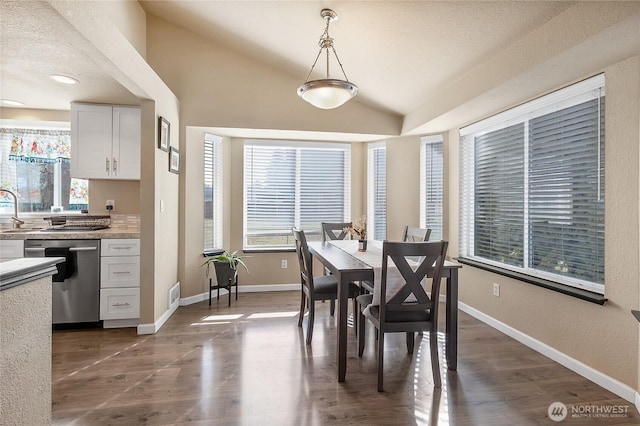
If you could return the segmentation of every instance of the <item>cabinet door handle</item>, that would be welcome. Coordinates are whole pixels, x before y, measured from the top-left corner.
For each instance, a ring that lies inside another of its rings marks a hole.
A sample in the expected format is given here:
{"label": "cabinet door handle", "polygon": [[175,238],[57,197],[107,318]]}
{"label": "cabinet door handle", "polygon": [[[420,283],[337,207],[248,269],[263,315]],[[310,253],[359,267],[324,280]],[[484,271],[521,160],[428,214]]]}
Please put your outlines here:
{"label": "cabinet door handle", "polygon": [[108,158],[105,158],[105,163],[106,161],[105,165],[106,165],[105,169],[107,170],[104,170],[108,173],[110,170],[110,163]]}
{"label": "cabinet door handle", "polygon": [[117,161],[114,157],[113,159],[113,171],[116,172],[117,172]]}

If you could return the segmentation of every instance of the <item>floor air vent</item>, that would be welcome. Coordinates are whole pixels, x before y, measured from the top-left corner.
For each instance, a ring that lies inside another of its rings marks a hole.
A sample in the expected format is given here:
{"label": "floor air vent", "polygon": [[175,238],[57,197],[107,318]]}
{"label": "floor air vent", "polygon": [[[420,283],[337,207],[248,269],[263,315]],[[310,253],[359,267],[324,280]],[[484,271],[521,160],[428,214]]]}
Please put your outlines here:
{"label": "floor air vent", "polygon": [[174,305],[175,303],[179,303],[180,295],[180,283],[178,282],[170,289],[169,293],[168,304],[168,308],[171,309]]}

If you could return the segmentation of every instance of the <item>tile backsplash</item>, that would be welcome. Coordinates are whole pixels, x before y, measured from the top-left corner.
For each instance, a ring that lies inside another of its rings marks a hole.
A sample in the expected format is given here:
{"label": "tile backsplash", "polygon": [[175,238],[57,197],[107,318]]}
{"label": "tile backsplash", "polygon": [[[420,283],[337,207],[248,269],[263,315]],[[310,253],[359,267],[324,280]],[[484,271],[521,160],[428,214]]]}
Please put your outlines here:
{"label": "tile backsplash", "polygon": [[[136,214],[111,214],[111,218],[110,227],[120,229],[132,229],[139,230],[140,226],[140,215]],[[56,216],[51,214],[26,214],[20,215],[20,219],[26,223],[21,227],[26,228],[45,228],[49,227],[49,223],[43,219],[46,217]],[[10,216],[0,218],[0,230],[11,229],[13,222]]]}
{"label": "tile backsplash", "polygon": [[136,214],[111,214],[111,228],[128,229],[140,229],[140,215]]}

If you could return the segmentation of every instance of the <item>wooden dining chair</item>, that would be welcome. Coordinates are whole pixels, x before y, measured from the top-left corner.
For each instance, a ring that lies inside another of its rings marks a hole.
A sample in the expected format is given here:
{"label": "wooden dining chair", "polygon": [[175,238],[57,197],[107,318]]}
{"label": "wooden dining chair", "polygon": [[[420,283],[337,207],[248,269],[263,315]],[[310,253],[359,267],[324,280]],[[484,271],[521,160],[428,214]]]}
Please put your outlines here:
{"label": "wooden dining chair", "polygon": [[[402,242],[421,242],[428,241],[431,233],[431,229],[419,228],[405,226],[403,231]],[[373,283],[366,281],[361,283],[361,285],[364,291],[371,293],[373,292]]]}
{"label": "wooden dining chair", "polygon": [[[337,298],[338,294],[338,284],[337,277],[333,275],[325,275],[314,277],[312,273],[312,258],[309,251],[305,235],[303,230],[292,228],[296,247],[296,252],[300,267],[301,287],[301,301],[298,324],[301,328],[306,307],[308,307],[309,317],[308,315],[306,344],[311,344],[313,331],[315,312],[315,302],[319,300],[330,300],[334,302]],[[354,283],[349,283],[348,293],[350,298],[353,298],[353,311],[355,317],[357,310],[357,304],[355,299],[360,293],[359,287]],[[335,310],[331,310],[332,317]]]}
{"label": "wooden dining chair", "polygon": [[[322,241],[325,242],[329,240],[343,240],[350,237],[348,233],[345,229],[352,227],[352,222],[321,222],[322,234]],[[335,310],[335,300],[332,300],[330,308],[332,315]],[[326,267],[322,269],[324,270],[324,275],[329,275],[330,271]]]}
{"label": "wooden dining chair", "polygon": [[431,229],[427,228],[418,228],[406,226],[404,228],[402,240],[404,242],[421,242],[428,241],[431,233]]}
{"label": "wooden dining chair", "polygon": [[343,240],[348,236],[348,232],[344,229],[352,227],[352,222],[333,223],[327,222],[321,222],[322,232],[322,241],[324,242],[328,240]]}
{"label": "wooden dining chair", "polygon": [[[365,319],[371,320],[378,333],[377,368],[378,378],[378,391],[383,392],[384,340],[385,333],[396,332],[406,332],[407,353],[413,353],[416,332],[428,332],[430,346],[431,364],[435,388],[441,388],[441,382],[437,342],[439,293],[442,272],[448,244],[446,241],[429,242],[383,242],[383,253],[379,305],[372,305],[374,294],[359,295],[357,301],[360,309],[359,313],[358,354],[362,358],[365,341]],[[421,283],[426,276],[432,279],[430,296],[427,294]],[[390,259],[399,273],[388,279],[390,270]],[[420,258],[419,266],[411,265],[409,258]],[[387,290],[390,286],[395,289],[387,296]]]}

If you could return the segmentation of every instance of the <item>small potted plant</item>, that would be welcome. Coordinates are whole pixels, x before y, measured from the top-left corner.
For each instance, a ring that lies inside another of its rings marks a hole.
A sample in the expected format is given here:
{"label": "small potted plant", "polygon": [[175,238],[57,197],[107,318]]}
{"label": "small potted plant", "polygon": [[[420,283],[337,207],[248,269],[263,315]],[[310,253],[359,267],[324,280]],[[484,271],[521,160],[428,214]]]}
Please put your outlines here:
{"label": "small potted plant", "polygon": [[[238,266],[241,265],[248,273],[249,271],[246,265],[242,259],[250,256],[241,256],[237,254],[237,250],[233,252],[225,251],[222,253],[214,256],[208,257],[202,266],[206,266],[206,273],[208,278],[209,272],[210,264],[214,264],[218,286],[223,287],[231,286],[235,281],[237,274]],[[224,284],[229,283],[228,286]]]}
{"label": "small potted plant", "polygon": [[366,220],[366,216],[360,216],[352,226],[344,229],[348,233],[359,240],[359,251],[366,251],[367,247],[367,237]]}

